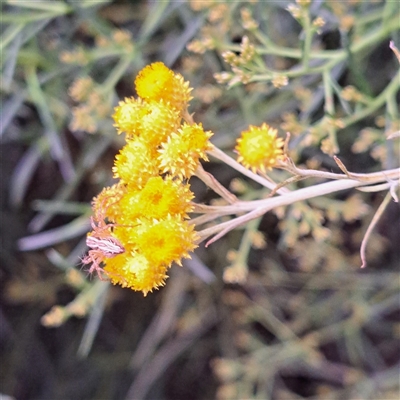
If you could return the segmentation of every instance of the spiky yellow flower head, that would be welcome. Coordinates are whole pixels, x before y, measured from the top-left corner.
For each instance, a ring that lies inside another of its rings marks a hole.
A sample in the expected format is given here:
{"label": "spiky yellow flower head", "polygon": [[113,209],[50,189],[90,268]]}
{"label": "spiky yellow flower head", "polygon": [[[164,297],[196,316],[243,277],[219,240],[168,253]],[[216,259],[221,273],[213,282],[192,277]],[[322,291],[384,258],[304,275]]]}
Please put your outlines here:
{"label": "spiky yellow flower head", "polygon": [[138,226],[137,230],[136,245],[139,253],[143,254],[153,265],[170,265],[174,262],[181,266],[181,258],[190,258],[189,253],[197,247],[198,234],[194,229],[194,225],[183,220],[178,216],[169,216],[166,218],[158,221],[156,220],[151,221],[143,220],[141,225]]}
{"label": "spiky yellow flower head", "polygon": [[123,184],[127,185],[131,189],[141,189],[151,176],[157,176],[159,172],[155,149],[153,149],[143,140],[139,136],[131,140],[128,140],[126,145],[121,149],[120,153],[116,156],[113,170],[115,178],[119,178]]}
{"label": "spiky yellow flower head", "polygon": [[206,151],[211,149],[212,146],[209,140],[213,133],[210,131],[204,131],[202,124],[197,124],[189,125],[184,123],[181,128],[170,136],[159,151],[160,167],[164,173],[168,173],[174,176],[180,177],[181,179],[188,178],[193,175],[201,159],[208,161]]}
{"label": "spiky yellow flower head", "polygon": [[272,128],[265,123],[260,126],[262,127],[249,126],[249,130],[242,132],[241,136],[237,141],[237,145],[235,148],[238,154],[238,162],[242,163],[245,167],[251,169],[254,173],[258,170],[265,173],[267,168],[269,171],[274,165],[275,167],[277,161],[283,154],[282,148],[284,143],[282,139],[277,137],[277,130]]}
{"label": "spiky yellow flower head", "polygon": [[121,285],[123,287],[127,287],[137,291],[142,291],[145,296],[154,289],[164,285],[165,281],[168,277],[166,273],[168,267],[163,264],[159,265],[149,262],[146,257],[140,254],[135,254],[131,255],[121,254],[106,261],[104,269],[109,277],[112,283]]}
{"label": "spiky yellow flower head", "polygon": [[125,100],[119,102],[117,107],[115,107],[113,116],[112,116],[115,122],[114,126],[115,126],[119,134],[123,132],[130,134],[135,134],[138,130],[138,126],[140,123],[141,114],[140,114],[143,107],[143,103],[142,99],[137,99],[133,98],[125,98]]}
{"label": "spiky yellow flower head", "polygon": [[194,230],[194,226],[183,220],[178,216],[169,215],[165,219],[157,220],[142,219],[136,226],[117,225],[112,233],[124,246],[124,253],[103,259],[105,265],[104,269],[111,281],[124,287],[128,287],[134,290],[142,291],[145,295],[150,291],[164,285],[167,278],[166,272],[174,261],[181,266],[181,258],[190,258],[189,253],[197,247],[198,235]]}
{"label": "spiky yellow flower head", "polygon": [[179,127],[181,119],[179,112],[174,109],[168,104],[162,101],[157,102],[152,100],[145,102],[140,99],[125,99],[125,101],[120,103],[115,109],[113,117],[115,122],[115,126],[119,132],[127,132],[127,139],[136,136],[141,136],[151,146],[158,146],[174,131]]}
{"label": "spiky yellow flower head", "polygon": [[142,111],[142,117],[140,127],[140,136],[153,147],[158,146],[165,141],[168,136],[179,127],[181,120],[179,112],[172,108],[172,107],[161,100],[159,102],[151,101],[145,104]]}
{"label": "spiky yellow flower head", "polygon": [[151,177],[140,191],[130,191],[120,201],[119,206],[122,212],[123,221],[134,221],[139,218],[157,219],[157,220],[165,218],[169,215],[178,215],[182,218],[187,218],[187,213],[192,211],[193,207],[190,202],[194,196],[190,190],[188,184],[184,184],[180,181],[168,177],[164,179],[159,176],[155,177]]}
{"label": "spiky yellow flower head", "polygon": [[126,192],[126,187],[118,183],[110,187],[106,187],[93,199],[92,204],[93,211],[95,216],[99,219],[104,219],[106,218],[111,221],[114,222],[118,221],[120,214],[120,210],[119,203],[122,198]]}
{"label": "spiky yellow flower head", "polygon": [[183,78],[180,74],[175,73],[168,68],[161,62],[157,62],[147,66],[139,72],[135,80],[136,93],[143,99],[158,101],[162,100],[167,103],[180,112],[186,109],[187,105],[191,98],[190,95],[192,88],[189,87],[189,82],[185,82]]}

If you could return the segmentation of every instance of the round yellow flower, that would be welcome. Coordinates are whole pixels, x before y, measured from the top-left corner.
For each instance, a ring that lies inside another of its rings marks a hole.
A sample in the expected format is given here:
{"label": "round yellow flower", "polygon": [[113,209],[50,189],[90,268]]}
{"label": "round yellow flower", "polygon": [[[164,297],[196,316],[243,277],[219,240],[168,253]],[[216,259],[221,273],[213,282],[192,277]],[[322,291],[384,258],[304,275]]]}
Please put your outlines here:
{"label": "round yellow flower", "polygon": [[167,142],[163,143],[159,154],[160,167],[164,173],[168,173],[181,179],[188,178],[193,175],[201,159],[208,161],[206,151],[211,149],[211,144],[208,139],[214,134],[210,131],[204,131],[202,124],[197,124],[189,125],[184,123],[179,131],[174,133],[168,138]]}
{"label": "round yellow flower", "polygon": [[158,176],[159,171],[157,158],[155,149],[150,147],[146,142],[139,137],[127,141],[127,143],[116,157],[113,169],[114,177],[120,179],[122,183],[128,186],[130,190],[140,189],[144,186],[150,177],[154,176]]}
{"label": "round yellow flower", "polygon": [[94,215],[97,220],[104,220],[106,217],[109,221],[114,222],[118,221],[121,214],[120,209],[119,203],[122,198],[126,192],[126,187],[118,183],[110,187],[106,187],[93,199],[92,204]]}
{"label": "round yellow flower", "polygon": [[145,256],[138,254],[123,254],[106,260],[104,269],[113,284],[118,284],[136,291],[142,291],[145,296],[154,289],[164,285],[168,276],[166,272],[168,268],[164,265],[156,265],[148,261]]}
{"label": "round yellow flower", "polygon": [[142,220],[142,224],[137,229],[137,235],[136,240],[137,252],[144,255],[153,265],[171,265],[172,261],[181,266],[181,258],[190,258],[189,253],[197,247],[198,234],[194,230],[194,226],[183,220],[178,216],[168,216],[167,218],[157,221]]}
{"label": "round yellow flower", "polygon": [[114,118],[115,123],[114,125],[117,130],[118,134],[125,132],[128,134],[136,134],[140,125],[142,115],[143,103],[142,99],[137,99],[133,98],[127,98],[126,97],[124,101],[120,101],[114,109],[113,120]]}
{"label": "round yellow flower", "polygon": [[181,75],[175,73],[164,65],[162,62],[157,62],[147,66],[139,72],[135,80],[136,93],[143,99],[148,100],[163,101],[170,104],[172,107],[180,112],[186,109],[187,105],[191,98],[190,95],[192,88],[189,88],[189,82],[185,82]]}
{"label": "round yellow flower", "polygon": [[150,146],[154,147],[158,146],[167,139],[168,136],[180,126],[181,118],[179,112],[174,109],[168,104],[167,104],[161,100],[159,101],[150,101],[144,105],[142,112],[142,116],[139,129],[139,134]]}
{"label": "round yellow flower", "polygon": [[251,169],[254,173],[258,170],[265,173],[267,168],[269,171],[274,165],[275,167],[277,161],[283,154],[282,148],[284,143],[282,139],[277,137],[277,130],[272,128],[265,123],[260,126],[262,127],[249,126],[249,130],[242,132],[241,137],[237,141],[237,145],[235,148],[238,154],[238,162],[242,163],[245,167]]}
{"label": "round yellow flower", "polygon": [[151,147],[156,147],[166,140],[169,135],[179,127],[181,119],[179,112],[166,103],[161,100],[157,102],[152,100],[148,102],[132,99],[125,99],[125,101],[120,103],[115,109],[113,117],[115,121],[115,126],[119,133],[126,132],[128,139],[137,136],[142,137]]}
{"label": "round yellow flower", "polygon": [[169,215],[178,215],[182,218],[187,218],[187,213],[192,211],[193,207],[190,202],[194,196],[190,190],[190,186],[179,181],[168,177],[164,179],[159,176],[150,178],[141,190],[127,192],[121,199],[119,203],[119,207],[124,221],[130,223],[139,218],[157,219],[157,220],[165,218]]}

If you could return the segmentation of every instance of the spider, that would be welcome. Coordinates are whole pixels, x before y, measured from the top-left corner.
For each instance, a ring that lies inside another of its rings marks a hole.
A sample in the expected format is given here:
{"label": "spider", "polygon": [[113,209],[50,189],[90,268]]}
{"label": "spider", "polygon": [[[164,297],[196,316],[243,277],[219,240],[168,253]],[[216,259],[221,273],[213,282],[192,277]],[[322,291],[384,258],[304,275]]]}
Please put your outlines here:
{"label": "spider", "polygon": [[105,223],[103,219],[98,220],[96,226],[96,221],[94,217],[91,217],[91,225],[93,230],[92,234],[88,235],[86,241],[87,246],[90,248],[87,255],[81,260],[84,265],[91,264],[91,265],[88,271],[89,274],[96,272],[98,276],[101,280],[104,280],[102,274],[106,272],[104,270],[100,265],[105,258],[111,258],[116,256],[125,252],[125,248],[120,241],[111,235],[110,228],[116,225]]}
{"label": "spider", "polygon": [[[105,258],[111,258],[116,256],[125,252],[125,248],[119,240],[111,235],[111,228],[117,226],[116,224],[106,223],[104,215],[98,211],[95,216],[96,217],[91,216],[90,221],[91,221],[92,233],[87,236],[86,243],[89,248],[88,254],[81,259],[82,263],[86,265],[91,264],[88,273],[92,275],[95,271],[101,280],[104,280],[102,274],[108,274],[100,265]],[[103,199],[104,202],[107,199]]]}

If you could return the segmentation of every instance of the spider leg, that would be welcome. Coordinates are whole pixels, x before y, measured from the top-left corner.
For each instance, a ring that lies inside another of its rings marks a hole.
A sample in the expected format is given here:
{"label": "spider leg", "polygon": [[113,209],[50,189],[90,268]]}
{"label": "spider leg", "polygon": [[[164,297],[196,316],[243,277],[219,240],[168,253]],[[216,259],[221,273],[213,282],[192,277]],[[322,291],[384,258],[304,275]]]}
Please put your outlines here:
{"label": "spider leg", "polygon": [[83,260],[82,258],[82,263],[87,264],[92,264],[89,269],[88,272],[89,275],[93,274],[96,271],[97,274],[101,280],[104,280],[100,272],[104,272],[103,268],[100,265],[101,262],[103,257],[102,253],[96,250],[90,250],[87,256],[85,256]]}
{"label": "spider leg", "polygon": [[97,231],[96,230],[98,227],[98,225],[96,225],[95,220],[93,216],[91,216],[90,219],[91,226],[93,231]]}

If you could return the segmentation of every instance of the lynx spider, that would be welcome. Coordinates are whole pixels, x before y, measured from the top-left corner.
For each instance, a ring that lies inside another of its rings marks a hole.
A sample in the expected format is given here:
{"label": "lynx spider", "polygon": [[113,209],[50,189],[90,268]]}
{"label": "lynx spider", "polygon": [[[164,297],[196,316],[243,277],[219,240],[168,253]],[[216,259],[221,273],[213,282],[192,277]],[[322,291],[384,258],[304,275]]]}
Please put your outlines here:
{"label": "lynx spider", "polygon": [[90,250],[86,256],[81,259],[82,263],[86,265],[91,264],[91,265],[87,273],[92,274],[96,272],[100,280],[104,280],[102,273],[108,274],[100,265],[105,258],[112,258],[125,252],[125,248],[119,240],[111,235],[111,228],[118,225],[114,224],[106,223],[103,213],[97,212],[94,218],[92,215],[90,219],[93,232],[87,236],[86,243]]}

